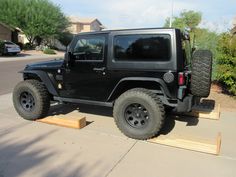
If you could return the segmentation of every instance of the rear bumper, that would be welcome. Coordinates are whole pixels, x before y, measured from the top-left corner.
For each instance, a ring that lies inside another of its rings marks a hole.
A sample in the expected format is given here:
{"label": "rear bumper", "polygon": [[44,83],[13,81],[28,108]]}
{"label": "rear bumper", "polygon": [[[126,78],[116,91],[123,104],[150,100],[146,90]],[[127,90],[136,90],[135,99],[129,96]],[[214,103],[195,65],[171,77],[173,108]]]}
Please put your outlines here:
{"label": "rear bumper", "polygon": [[185,97],[181,100],[178,100],[177,107],[177,112],[190,112],[192,110],[193,102],[193,95],[189,95]]}
{"label": "rear bumper", "polygon": [[18,48],[8,48],[7,50],[6,48],[6,53],[20,53],[22,51]]}

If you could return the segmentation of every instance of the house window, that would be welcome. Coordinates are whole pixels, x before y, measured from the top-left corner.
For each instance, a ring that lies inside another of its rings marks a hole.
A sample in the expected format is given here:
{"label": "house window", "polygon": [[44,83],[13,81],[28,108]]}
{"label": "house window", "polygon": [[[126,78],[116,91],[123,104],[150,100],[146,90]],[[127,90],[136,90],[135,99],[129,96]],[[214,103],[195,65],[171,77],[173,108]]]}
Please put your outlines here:
{"label": "house window", "polygon": [[165,61],[170,60],[171,56],[171,39],[170,35],[166,34],[139,34],[137,35],[125,35],[115,36],[114,39],[114,54],[115,60],[122,61]]}

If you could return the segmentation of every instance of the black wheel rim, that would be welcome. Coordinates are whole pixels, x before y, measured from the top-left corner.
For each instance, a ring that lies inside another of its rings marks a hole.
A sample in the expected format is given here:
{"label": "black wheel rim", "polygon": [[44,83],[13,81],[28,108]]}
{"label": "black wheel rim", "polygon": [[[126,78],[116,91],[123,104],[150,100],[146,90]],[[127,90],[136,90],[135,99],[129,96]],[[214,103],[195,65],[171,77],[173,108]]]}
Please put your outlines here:
{"label": "black wheel rim", "polygon": [[133,104],[128,105],[126,109],[125,110],[125,116],[124,114],[125,119],[129,125],[135,128],[142,128],[146,126],[148,122],[149,118],[149,114],[147,109],[142,105],[137,103],[133,103]]}
{"label": "black wheel rim", "polygon": [[30,93],[26,91],[22,93],[21,92],[20,99],[20,103],[22,107],[25,111],[31,112],[35,107],[35,102],[34,98],[31,93]]}

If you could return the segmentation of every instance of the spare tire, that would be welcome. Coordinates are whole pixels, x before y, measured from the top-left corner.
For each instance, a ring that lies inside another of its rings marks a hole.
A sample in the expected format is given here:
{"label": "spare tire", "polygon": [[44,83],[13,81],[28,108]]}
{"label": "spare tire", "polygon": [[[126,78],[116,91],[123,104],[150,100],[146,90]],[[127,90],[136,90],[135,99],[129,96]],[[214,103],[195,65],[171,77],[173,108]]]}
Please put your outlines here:
{"label": "spare tire", "polygon": [[207,50],[197,50],[193,53],[192,62],[192,69],[191,80],[191,84],[190,89],[191,87],[191,92],[194,96],[203,97],[208,97],[210,93],[211,82],[212,66],[212,55],[211,51]]}

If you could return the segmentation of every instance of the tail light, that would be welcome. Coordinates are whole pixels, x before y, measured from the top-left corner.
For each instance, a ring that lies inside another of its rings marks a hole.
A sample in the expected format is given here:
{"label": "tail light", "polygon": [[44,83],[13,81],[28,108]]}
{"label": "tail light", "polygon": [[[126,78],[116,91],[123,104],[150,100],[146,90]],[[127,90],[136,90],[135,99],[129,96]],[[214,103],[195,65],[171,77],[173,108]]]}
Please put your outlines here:
{"label": "tail light", "polygon": [[183,72],[180,72],[178,76],[178,84],[180,85],[184,85],[185,83],[185,77]]}

